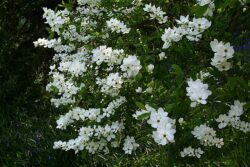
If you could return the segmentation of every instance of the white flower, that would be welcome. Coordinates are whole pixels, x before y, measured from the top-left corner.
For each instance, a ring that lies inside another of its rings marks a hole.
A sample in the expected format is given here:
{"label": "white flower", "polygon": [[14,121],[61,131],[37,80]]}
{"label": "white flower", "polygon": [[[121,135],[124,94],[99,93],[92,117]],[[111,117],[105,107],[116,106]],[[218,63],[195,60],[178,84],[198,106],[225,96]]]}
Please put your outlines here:
{"label": "white flower", "polygon": [[179,118],[178,121],[181,126],[185,124],[186,123],[183,118]]}
{"label": "white flower", "polygon": [[149,64],[147,67],[148,72],[151,73],[152,73],[154,69],[154,65],[153,64]]}
{"label": "white flower", "polygon": [[211,2],[208,7],[206,11],[203,15],[204,16],[211,16],[209,17],[213,16],[213,13],[215,9],[215,4],[212,2]]}
{"label": "white flower", "polygon": [[114,100],[109,103],[107,107],[103,109],[103,115],[101,116],[102,118],[107,117],[109,117],[114,114],[115,110],[120,107],[120,106],[126,102],[126,98],[124,97],[119,97],[119,98]]}
{"label": "white flower", "polygon": [[56,89],[57,90],[56,92],[58,96],[57,98],[52,98],[51,101],[56,107],[59,107],[61,105],[71,104],[75,102],[74,94],[75,95],[86,85],[82,84],[80,86],[76,86],[75,82],[71,79],[66,79],[66,78],[62,73],[56,72],[51,72],[52,81],[46,85],[46,91],[51,92],[52,92]]}
{"label": "white flower", "polygon": [[120,21],[115,18],[112,18],[105,23],[107,23],[107,27],[111,29],[112,31],[113,32],[125,34],[129,33],[131,29],[129,28],[127,28],[127,27],[124,23]]}
{"label": "white flower", "polygon": [[123,82],[122,77],[118,75],[120,74],[118,73],[111,73],[107,78],[106,84],[111,87],[118,88],[119,89],[123,86],[121,86]]}
{"label": "white flower", "polygon": [[143,88],[139,87],[135,90],[137,93],[142,93],[142,89]]}
{"label": "white flower", "polygon": [[211,65],[215,66],[219,71],[226,71],[230,69],[231,67],[231,63],[227,61],[229,59],[233,57],[234,51],[233,47],[228,43],[224,44],[223,42],[220,42],[216,39],[213,40],[215,41],[211,41],[210,44],[210,45],[212,49],[214,53],[215,51],[214,58],[210,59],[212,60]]}
{"label": "white flower", "polygon": [[189,79],[188,82],[188,87],[186,88],[187,94],[192,102],[191,105],[191,107],[194,107],[198,104],[196,103],[205,104],[207,103],[206,99],[213,93],[209,90],[208,89],[208,84],[203,84],[200,79],[198,79],[194,81],[191,79]]}
{"label": "white flower", "polygon": [[156,109],[147,104],[145,106],[146,110],[150,113],[157,112]]}
{"label": "white flower", "polygon": [[205,18],[193,18],[193,21],[191,22],[189,22],[189,27],[190,27],[202,32],[207,29],[211,26],[211,22]]}
{"label": "white flower", "polygon": [[224,114],[223,115],[219,115],[219,116],[220,117],[215,120],[221,124],[218,125],[219,129],[223,129],[224,128],[228,125],[230,120],[228,116]]}
{"label": "white flower", "polygon": [[149,124],[154,128],[158,128],[157,127],[164,122],[168,122],[169,120],[168,116],[167,118],[168,113],[166,112],[164,112],[163,108],[159,108],[157,112],[151,112],[150,119],[146,122]]}
{"label": "white flower", "polygon": [[190,41],[199,41],[202,36],[202,33],[211,26],[211,22],[205,18],[193,18],[193,20],[188,23],[188,27],[185,29],[186,33],[186,38]]}
{"label": "white flower", "polygon": [[44,38],[39,38],[37,41],[33,42],[35,47],[42,46],[46,48],[53,48],[56,43],[56,39],[48,40]]}
{"label": "white flower", "polygon": [[122,85],[124,81],[121,76],[120,76],[118,72],[114,73],[110,73],[107,77],[107,78],[102,79],[98,78],[96,80],[96,84],[100,86],[101,86],[101,92],[102,92],[109,95],[113,97],[118,95],[120,91],[120,90],[122,87]]}
{"label": "white flower", "polygon": [[184,150],[180,152],[182,158],[183,157],[187,156],[191,157],[195,157],[200,158],[203,153],[204,155],[204,151],[202,151],[200,147],[196,149],[195,149],[190,146],[186,148],[184,148]]}
{"label": "white flower", "polygon": [[202,36],[202,33],[211,26],[211,22],[205,18],[193,18],[193,20],[191,21],[189,20],[189,16],[180,16],[180,17],[179,21],[178,18],[176,21],[179,26],[180,27],[176,27],[165,29],[164,33],[161,38],[164,43],[163,48],[164,49],[165,49],[169,48],[172,44],[173,42],[177,42],[181,40],[183,36],[187,36],[185,37],[190,41],[199,41]]}
{"label": "white flower", "polygon": [[175,27],[172,29],[171,28],[165,29],[164,33],[161,38],[164,42],[163,49],[166,49],[170,47],[172,42],[177,42],[181,40],[182,38],[182,29]]}
{"label": "white flower", "polygon": [[211,65],[213,65],[220,71],[229,71],[227,70],[231,69],[232,65],[231,62],[225,62],[227,61],[223,62],[218,64],[219,63],[215,63],[211,62]]}
{"label": "white flower", "polygon": [[150,93],[148,94],[152,93],[153,89],[152,87],[148,87],[143,93]]}
{"label": "white flower", "polygon": [[123,149],[126,155],[127,154],[132,154],[132,151],[135,151],[139,146],[140,145],[136,143],[134,137],[127,136],[125,140],[124,141]]}
{"label": "white flower", "polygon": [[223,57],[226,59],[229,59],[233,57],[234,51],[233,46],[229,45],[231,44],[229,43],[224,44],[222,41],[220,42],[219,43],[217,39],[214,39],[214,41],[211,41],[210,44],[211,47],[214,52]]}
{"label": "white flower", "polygon": [[54,12],[53,10],[45,8],[43,8],[44,14],[43,13],[43,18],[47,19],[45,23],[49,24],[49,25],[53,31],[57,32],[58,34],[60,33],[59,29],[63,26],[63,24],[69,21],[69,16],[68,18],[69,12],[67,9],[56,11],[58,12]]}
{"label": "white flower", "polygon": [[97,48],[92,51],[93,56],[92,59],[93,62],[96,62],[97,65],[99,65],[106,60],[110,59],[112,55],[112,48],[110,47],[108,47],[104,45],[105,46],[101,46]]}
{"label": "white flower", "polygon": [[192,133],[194,136],[196,138],[200,140],[201,140],[208,134],[212,136],[215,136],[215,131],[211,128],[206,125],[207,124],[203,124],[199,126],[196,126],[192,132]]}
{"label": "white flower", "polygon": [[165,53],[163,52],[162,51],[159,55],[160,60],[166,59],[167,57]]}
{"label": "white flower", "polygon": [[213,40],[215,41],[211,41],[210,44],[211,47],[214,52],[217,52],[221,49],[219,48],[224,48],[223,42],[220,42],[216,39]]}
{"label": "white flower", "polygon": [[155,142],[159,144],[160,145],[165,145],[169,143],[170,142],[174,142],[174,135],[176,131],[174,127],[175,122],[176,121],[168,117],[168,113],[163,110],[163,108],[160,108],[157,110],[147,104],[148,105],[145,105],[146,110],[136,111],[136,113],[132,116],[136,119],[138,119],[139,116],[146,113],[150,113],[150,117],[147,121],[147,123],[151,125],[151,127],[155,128],[155,131],[153,131],[153,135],[152,136]]}
{"label": "white flower", "polygon": [[128,57],[123,59],[123,64],[121,65],[121,69],[124,73],[125,71],[124,76],[128,78],[135,77],[139,72],[142,67],[140,64],[140,62],[135,55],[129,55]]}
{"label": "white flower", "polygon": [[[144,111],[139,112],[140,114],[143,113],[150,113],[150,117],[147,122],[149,124],[154,128],[157,130],[153,131],[153,137],[156,143],[157,143],[160,145],[165,145],[169,143],[170,142],[174,142],[174,135],[176,131],[174,127],[175,120],[172,119],[168,117],[168,113],[163,110],[163,108],[160,108],[156,111],[155,109],[148,105],[146,105],[146,111],[142,110]],[[134,115],[137,116],[137,115],[138,114]]]}
{"label": "white flower", "polygon": [[150,17],[151,20],[155,19],[158,20],[159,24],[162,24],[167,22],[168,18],[167,16],[164,16],[166,13],[162,11],[163,10],[159,7],[156,8],[156,6],[149,4],[145,4],[145,7],[143,9],[144,11],[149,13]]}
{"label": "white flower", "polygon": [[87,66],[85,60],[86,60],[85,57],[86,56],[85,53],[78,52],[78,53],[71,55],[71,57],[66,59],[63,59],[60,63],[58,69],[59,70],[62,72],[68,72],[72,75],[77,77],[84,74],[87,70]]}
{"label": "white flower", "polygon": [[177,130],[173,129],[173,125],[171,123],[167,123],[163,122],[162,123],[158,125],[157,130],[153,132],[153,137],[156,143],[160,144],[161,145],[165,145],[169,143],[170,142],[174,142],[174,135],[176,131]]}
{"label": "white flower", "polygon": [[192,132],[191,132],[194,136],[196,138],[199,140],[200,140],[201,144],[205,146],[215,146],[219,148],[221,148],[222,145],[224,145],[222,137],[221,139],[216,137],[216,131],[212,128],[209,127],[205,124],[203,124],[199,126],[196,126]]}
{"label": "white flower", "polygon": [[184,27],[188,26],[190,21],[189,20],[189,15],[185,16],[181,15],[179,21],[178,19],[176,20],[177,24],[178,24]]}
{"label": "white flower", "polygon": [[246,104],[244,103],[239,102],[241,101],[235,100],[234,103],[234,105],[231,105],[230,108],[228,115],[228,116],[232,118],[233,117],[239,117],[244,113],[243,108],[243,106]]}
{"label": "white flower", "polygon": [[244,113],[243,106],[247,103],[242,103],[238,100],[235,100],[234,103],[234,105],[230,105],[230,109],[227,115],[223,114],[224,115],[219,115],[219,117],[215,120],[219,123],[218,127],[221,129],[227,126],[228,125],[230,125],[236,129],[240,130],[246,133],[246,132],[250,132],[250,123],[248,122],[242,121],[240,120],[240,116]]}
{"label": "white flower", "polygon": [[200,71],[197,75],[197,78],[200,78],[203,82],[203,80],[212,76],[209,72]]}
{"label": "white flower", "polygon": [[201,150],[200,146],[199,148],[194,150],[194,152],[197,158],[200,158],[203,153],[204,155],[204,151],[202,150]]}
{"label": "white flower", "polygon": [[110,68],[112,69],[114,65],[120,65],[125,55],[123,49],[113,49],[110,47],[105,46],[107,45],[102,45],[92,50],[92,54],[93,54],[92,58],[92,62],[94,62],[99,66],[103,63],[107,63],[109,67]]}
{"label": "white flower", "polygon": [[99,4],[101,1],[102,0],[77,0],[77,3],[81,6],[82,5],[86,5],[87,4],[91,6],[95,6]]}
{"label": "white flower", "polygon": [[211,3],[213,1],[211,0],[197,0],[197,2],[200,6],[204,6]]}

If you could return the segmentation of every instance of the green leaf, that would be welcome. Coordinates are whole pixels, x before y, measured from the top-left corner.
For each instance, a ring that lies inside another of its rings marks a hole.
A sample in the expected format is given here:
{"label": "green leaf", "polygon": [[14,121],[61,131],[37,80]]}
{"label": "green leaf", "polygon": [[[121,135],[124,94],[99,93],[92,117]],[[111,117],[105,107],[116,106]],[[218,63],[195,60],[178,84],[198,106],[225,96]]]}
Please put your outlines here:
{"label": "green leaf", "polygon": [[69,0],[67,3],[63,0],[62,0],[61,4],[57,5],[60,7],[66,8],[70,11],[71,11],[73,7],[73,3],[72,0]]}
{"label": "green leaf", "polygon": [[167,104],[166,106],[165,104],[165,108],[167,111],[171,111],[175,106],[175,104]]}
{"label": "green leaf", "polygon": [[49,39],[53,39],[55,34],[54,31],[50,30],[52,29],[47,27],[46,30],[48,31],[49,35],[48,39],[51,40]]}
{"label": "green leaf", "polygon": [[27,20],[26,18],[22,17],[19,21],[17,28],[17,30],[18,30],[22,29],[25,24]]}
{"label": "green leaf", "polygon": [[135,102],[136,106],[143,110],[146,110],[145,106],[141,103],[139,102]]}
{"label": "green leaf", "polygon": [[215,6],[216,6],[218,10],[219,8],[222,13],[228,6],[231,7],[232,7],[236,4],[234,3],[239,3],[238,0],[226,0],[224,1],[215,1]]}
{"label": "green leaf", "polygon": [[202,17],[206,11],[208,7],[208,5],[201,6],[197,5],[195,7],[194,5],[191,9],[191,10],[195,15],[197,17]]}
{"label": "green leaf", "polygon": [[138,81],[142,79],[143,77],[141,73],[137,74],[139,75],[136,75],[135,79]]}
{"label": "green leaf", "polygon": [[181,67],[175,64],[173,64],[172,67],[174,70],[174,72],[177,76],[184,75],[184,74],[181,68],[179,68]]}
{"label": "green leaf", "polygon": [[183,85],[184,81],[184,74],[182,70],[178,65],[174,64],[175,65],[172,65],[173,70],[174,68],[174,73],[176,76],[176,81],[179,87],[181,87]]}
{"label": "green leaf", "polygon": [[248,110],[246,109],[250,108],[250,102],[247,102],[244,106],[244,110]]}
{"label": "green leaf", "polygon": [[150,113],[145,113],[137,117],[139,120],[144,120],[149,118],[150,117]]}

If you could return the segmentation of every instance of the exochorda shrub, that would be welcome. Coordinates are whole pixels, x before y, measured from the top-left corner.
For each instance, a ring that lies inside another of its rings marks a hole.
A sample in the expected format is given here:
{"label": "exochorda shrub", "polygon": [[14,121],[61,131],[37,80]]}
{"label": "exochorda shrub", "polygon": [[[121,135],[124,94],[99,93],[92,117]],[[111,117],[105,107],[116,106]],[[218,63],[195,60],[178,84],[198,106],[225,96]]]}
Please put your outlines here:
{"label": "exochorda shrub", "polygon": [[[132,1],[78,0],[76,6],[71,3],[63,5],[66,9],[54,11],[45,7],[43,17],[50,28],[50,35],[48,39],[42,38],[34,42],[35,46],[42,46],[46,48],[53,48],[55,52],[49,74],[50,81],[45,89],[52,95],[51,102],[54,106],[69,111],[57,119],[57,128],[64,130],[70,126],[75,129],[77,134],[69,140],[59,140],[54,143],[54,149],[73,150],[77,153],[82,150],[92,154],[98,153],[105,154],[116,152],[123,154],[132,154],[138,152],[145,152],[148,147],[153,148],[157,145],[168,148],[169,145],[177,145],[178,156],[183,157],[190,156],[200,158],[206,151],[208,147],[222,148],[226,143],[223,138],[223,129],[228,126],[247,133],[250,131],[250,122],[244,121],[244,106],[248,97],[246,94],[232,95],[227,90],[227,78],[238,77],[245,84],[244,76],[240,76],[240,70],[237,66],[234,48],[230,42],[213,35],[217,29],[213,29],[213,16],[216,11],[216,2],[212,0],[198,0],[194,3],[188,1],[183,4],[186,9],[183,15],[173,15],[177,12],[171,12],[172,5],[181,5],[177,2],[155,1],[155,2],[136,0]],[[235,1],[235,6],[246,5],[245,1]],[[243,86],[239,91],[247,93],[248,86]],[[178,138],[184,138],[197,140],[189,141],[183,141]]]}

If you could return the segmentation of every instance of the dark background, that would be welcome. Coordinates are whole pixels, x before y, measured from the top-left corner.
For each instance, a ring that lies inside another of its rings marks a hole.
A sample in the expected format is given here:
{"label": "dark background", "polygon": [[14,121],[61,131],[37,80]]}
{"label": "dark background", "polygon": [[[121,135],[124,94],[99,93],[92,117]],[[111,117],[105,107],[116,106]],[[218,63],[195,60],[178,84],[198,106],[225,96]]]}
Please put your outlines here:
{"label": "dark background", "polygon": [[55,122],[51,116],[56,114],[56,111],[50,106],[49,99],[44,96],[45,92],[46,78],[48,71],[48,65],[53,54],[50,50],[34,48],[33,42],[39,38],[48,36],[42,15],[43,13],[42,7],[46,7],[54,9],[62,1],[56,0],[1,0],[0,3],[0,99],[0,167],[25,166],[74,166],[73,162],[75,157],[74,152],[65,152],[53,150],[53,143],[57,137],[54,126]]}

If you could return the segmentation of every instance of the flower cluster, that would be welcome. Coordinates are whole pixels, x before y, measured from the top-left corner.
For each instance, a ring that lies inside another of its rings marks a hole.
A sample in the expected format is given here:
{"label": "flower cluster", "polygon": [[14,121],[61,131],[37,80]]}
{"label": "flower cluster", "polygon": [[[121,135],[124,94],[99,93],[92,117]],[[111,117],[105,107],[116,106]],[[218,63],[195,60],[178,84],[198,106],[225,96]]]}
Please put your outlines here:
{"label": "flower cluster", "polygon": [[120,33],[125,34],[129,33],[131,29],[129,28],[127,28],[127,27],[124,23],[120,21],[115,18],[111,18],[111,19],[107,21],[107,27],[111,29],[112,32]]}
{"label": "flower cluster", "polygon": [[43,17],[44,19],[45,17],[46,21],[45,23],[49,24],[49,25],[53,31],[57,32],[58,33],[59,33],[59,29],[66,23],[69,21],[69,11],[67,9],[60,11],[60,10],[56,12],[53,11],[53,10],[45,8],[43,8],[44,12]]}
{"label": "flower cluster", "polygon": [[168,18],[168,16],[164,16],[166,13],[162,11],[163,10],[159,7],[156,8],[156,6],[151,4],[151,3],[149,4],[145,4],[144,8],[143,9],[144,11],[149,13],[150,17],[151,20],[155,20],[154,19],[158,20],[159,23],[162,24],[167,22]]}
{"label": "flower cluster", "polygon": [[234,103],[234,105],[230,105],[230,109],[227,115],[226,114],[222,114],[215,120],[220,124],[218,125],[219,129],[222,129],[229,125],[231,125],[233,127],[246,133],[249,132],[250,132],[250,123],[248,122],[242,121],[240,120],[240,116],[243,115],[244,111],[243,110],[243,106],[246,104],[244,103],[239,102],[241,101],[235,100]]}
{"label": "flower cluster", "polygon": [[110,125],[105,125],[104,127],[100,126],[92,126],[84,127],[80,128],[78,137],[74,139],[70,139],[70,140],[66,142],[60,141],[55,142],[53,148],[56,149],[61,149],[66,151],[69,150],[75,150],[76,153],[82,150],[85,150],[93,154],[99,151],[104,151],[102,152],[108,153],[109,151],[108,146],[108,142],[109,142],[115,139],[115,134],[122,131],[124,127],[123,123],[115,122],[114,122]]}
{"label": "flower cluster", "polygon": [[205,146],[217,146],[215,147],[220,148],[224,145],[223,138],[217,138],[216,135],[216,131],[212,128],[206,125],[207,124],[203,124],[199,126],[196,126],[192,132],[193,136],[199,140],[200,140],[201,144]]}
{"label": "flower cluster", "polygon": [[42,46],[45,48],[51,48],[55,45],[56,41],[55,39],[51,40],[48,40],[44,38],[39,38],[38,40],[34,42],[35,47]]}
{"label": "flower cluster", "polygon": [[84,5],[97,6],[99,3],[100,5],[101,0],[77,0],[77,1],[80,6]]}
{"label": "flower cluster", "polygon": [[47,84],[46,89],[47,91],[52,93],[57,92],[55,93],[59,96],[56,98],[56,97],[51,99],[51,103],[58,107],[61,105],[65,105],[74,103],[75,101],[75,97],[74,97],[81,89],[85,87],[85,86],[83,83],[79,86],[76,85],[78,84],[71,79],[67,79],[64,75],[59,73],[60,72],[54,72],[52,73],[53,81]]}
{"label": "flower cluster", "polygon": [[[76,139],[72,139],[67,142],[58,141],[54,143],[54,148],[57,149],[69,150],[72,149],[77,152],[84,149],[91,153],[96,153],[94,152],[101,151],[108,152],[108,148],[107,146],[110,141],[116,137],[115,134],[119,132],[124,129],[123,123],[113,122],[112,125],[107,125],[103,127],[94,125],[95,126],[82,127],[79,131],[79,135]],[[57,121],[57,128],[62,129],[67,129],[65,128],[76,121],[92,121],[101,122],[102,119],[107,118],[114,114],[115,110],[125,103],[126,99],[123,97],[121,97],[109,103],[107,107],[102,109],[98,108],[91,108],[87,110],[78,107],[74,108],[66,114],[61,116]],[[96,141],[96,137],[98,140],[100,141]],[[112,147],[115,145],[113,143]]]}
{"label": "flower cluster", "polygon": [[[100,86],[101,88],[101,92],[113,96],[117,96],[119,93],[119,89],[123,88],[122,87],[123,82],[124,83],[126,78],[131,78],[136,76],[139,72],[142,67],[141,68],[140,62],[135,55],[128,55],[124,54],[124,50],[120,49],[114,49],[114,50],[110,47],[105,46],[101,46],[94,49],[92,51],[92,62],[96,64],[99,68],[101,64],[106,63],[108,66],[108,71],[114,70],[116,64],[121,66],[115,68],[120,70],[119,71],[119,72],[111,73],[105,78],[101,78],[97,77],[96,80],[96,84]],[[122,72],[122,74],[118,73]]]}
{"label": "flower cluster", "polygon": [[121,66],[121,70],[126,73],[123,74],[123,76],[128,78],[135,77],[138,73],[142,67],[140,64],[140,62],[135,55],[129,55],[128,57],[123,59],[123,64]]}
{"label": "flower cluster", "polygon": [[107,117],[109,117],[114,114],[115,110],[120,107],[120,106],[126,102],[126,99],[123,97],[121,97],[109,103],[107,107],[102,109],[98,108],[91,108],[87,110],[77,107],[74,108],[64,115],[60,116],[60,117],[57,121],[57,128],[62,129],[66,129],[67,126],[71,124],[76,120],[78,121],[79,120],[83,121],[88,120],[99,122],[104,118]]}
{"label": "flower cluster", "polygon": [[136,150],[139,146],[140,145],[136,143],[134,137],[127,136],[125,139],[123,147],[123,149],[126,155],[127,154],[132,154],[132,151]]}
{"label": "flower cluster", "polygon": [[191,147],[190,145],[189,147],[182,149],[184,150],[180,152],[182,158],[183,157],[187,157],[185,156],[194,157],[200,158],[203,153],[204,155],[204,151],[202,151],[200,147],[196,149]]}
{"label": "flower cluster", "polygon": [[156,129],[157,130],[153,131],[153,135],[154,141],[160,145],[165,145],[169,143],[170,142],[174,142],[174,135],[176,132],[175,127],[174,129],[175,124],[175,120],[174,120],[169,117],[168,118],[168,113],[163,110],[163,108],[160,108],[157,110],[148,105],[146,105],[145,108],[145,110],[138,111],[132,116],[135,117],[137,120],[141,115],[146,114],[150,114],[150,116],[147,122],[151,127]]}
{"label": "flower cluster", "polygon": [[80,30],[80,32],[77,31],[77,27],[74,25],[69,25],[69,27],[65,28],[62,34],[62,35],[65,40],[74,41],[82,42],[86,43],[90,40],[91,36],[92,35],[87,35],[85,31],[84,30]]}
{"label": "flower cluster", "polygon": [[86,60],[85,55],[86,57],[86,53],[82,52],[78,52],[80,53],[75,54],[70,57],[66,58],[68,59],[63,59],[60,63],[58,67],[58,69],[60,72],[67,73],[71,74],[73,76],[78,77],[84,74],[87,70],[87,66],[85,60]]}
{"label": "flower cluster", "polygon": [[109,95],[114,97],[115,96],[116,96],[121,92],[119,91],[122,87],[123,82],[124,82],[122,78],[119,74],[120,73],[111,73],[107,76],[108,77],[103,79],[97,78],[96,80],[96,84],[100,86],[101,86],[101,92],[102,92]]}
{"label": "flower cluster", "polygon": [[[136,10],[143,5],[143,4],[142,0],[133,0],[130,5],[132,6],[128,7],[121,7],[117,9],[116,8],[112,9],[115,11],[113,12],[118,12],[124,14],[130,14],[134,12],[136,11],[134,10]],[[113,13],[110,13],[110,15],[113,15]]]}
{"label": "flower cluster", "polygon": [[177,27],[176,27],[165,29],[165,31],[161,38],[164,43],[163,48],[164,49],[165,49],[169,48],[172,44],[173,42],[177,42],[181,40],[183,37],[184,35],[190,41],[200,41],[198,40],[202,37],[202,33],[211,26],[211,22],[209,21],[205,18],[193,18],[193,20],[191,21],[189,20],[189,16],[180,16],[180,19],[176,21],[179,26]]}
{"label": "flower cluster", "polygon": [[[91,153],[102,151],[108,153],[109,148],[121,145],[115,141],[116,134],[125,128],[121,118],[111,123],[107,119],[114,116],[119,107],[126,102],[126,98],[119,96],[120,89],[122,88],[122,84],[136,76],[142,67],[136,55],[129,55],[125,54],[123,49],[113,49],[105,45],[98,45],[94,47],[90,47],[86,45],[95,39],[89,32],[96,28],[98,23],[96,19],[103,15],[104,8],[98,6],[101,1],[78,0],[79,5],[76,9],[76,12],[71,13],[67,10],[55,12],[51,10],[44,8],[45,13],[44,16],[52,31],[56,32],[59,36],[57,39],[49,39],[42,38],[34,42],[35,47],[40,46],[54,49],[56,53],[53,59],[54,64],[50,66],[51,70],[49,74],[52,78],[45,89],[55,96],[51,101],[56,107],[65,106],[72,108],[65,115],[61,115],[57,122],[57,128],[62,129],[66,129],[69,125],[73,125],[76,121],[85,122],[87,126],[81,127],[78,131],[78,137],[65,142],[59,141],[54,144],[54,149],[59,149],[68,150],[72,149],[76,151],[85,150]],[[83,91],[92,92],[99,92],[110,96],[114,99],[107,104],[107,99],[103,104],[104,97],[100,102],[101,105],[106,104],[107,107],[90,108],[86,109],[81,107],[83,97],[79,94]],[[112,18],[107,22],[107,26],[113,31],[120,33],[127,33],[131,30],[126,27],[124,23]],[[92,84],[87,76],[95,77]],[[73,21],[69,19],[72,15],[76,16]],[[97,89],[93,84],[98,85]],[[75,26],[80,24],[82,27]]]}
{"label": "flower cluster", "polygon": [[209,72],[203,71],[199,71],[201,72],[197,73],[196,77],[200,79],[202,81],[212,76]]}
{"label": "flower cluster", "polygon": [[190,106],[193,107],[197,106],[197,104],[207,104],[207,103],[206,99],[213,93],[209,90],[208,89],[208,84],[204,84],[200,79],[198,79],[194,81],[191,79],[189,79],[187,83],[188,83],[188,87],[186,88],[187,94],[187,95],[190,99],[192,101]]}
{"label": "flower cluster", "polygon": [[220,42],[219,43],[217,39],[214,39],[214,41],[212,41],[211,40],[210,45],[214,53],[214,58],[212,58],[212,60],[211,65],[215,66],[219,71],[226,71],[230,69],[231,67],[231,63],[227,61],[228,59],[232,58],[234,54],[234,50],[232,46],[228,43],[224,44],[222,41]]}
{"label": "flower cluster", "polygon": [[109,65],[110,66],[117,65],[121,64],[123,57],[125,56],[124,51],[123,49],[118,50],[118,49],[113,50],[111,47],[107,47],[106,45],[102,45],[104,46],[100,46],[92,50],[92,55],[93,53],[92,60],[92,61],[98,65],[101,65],[103,63],[108,63]]}

